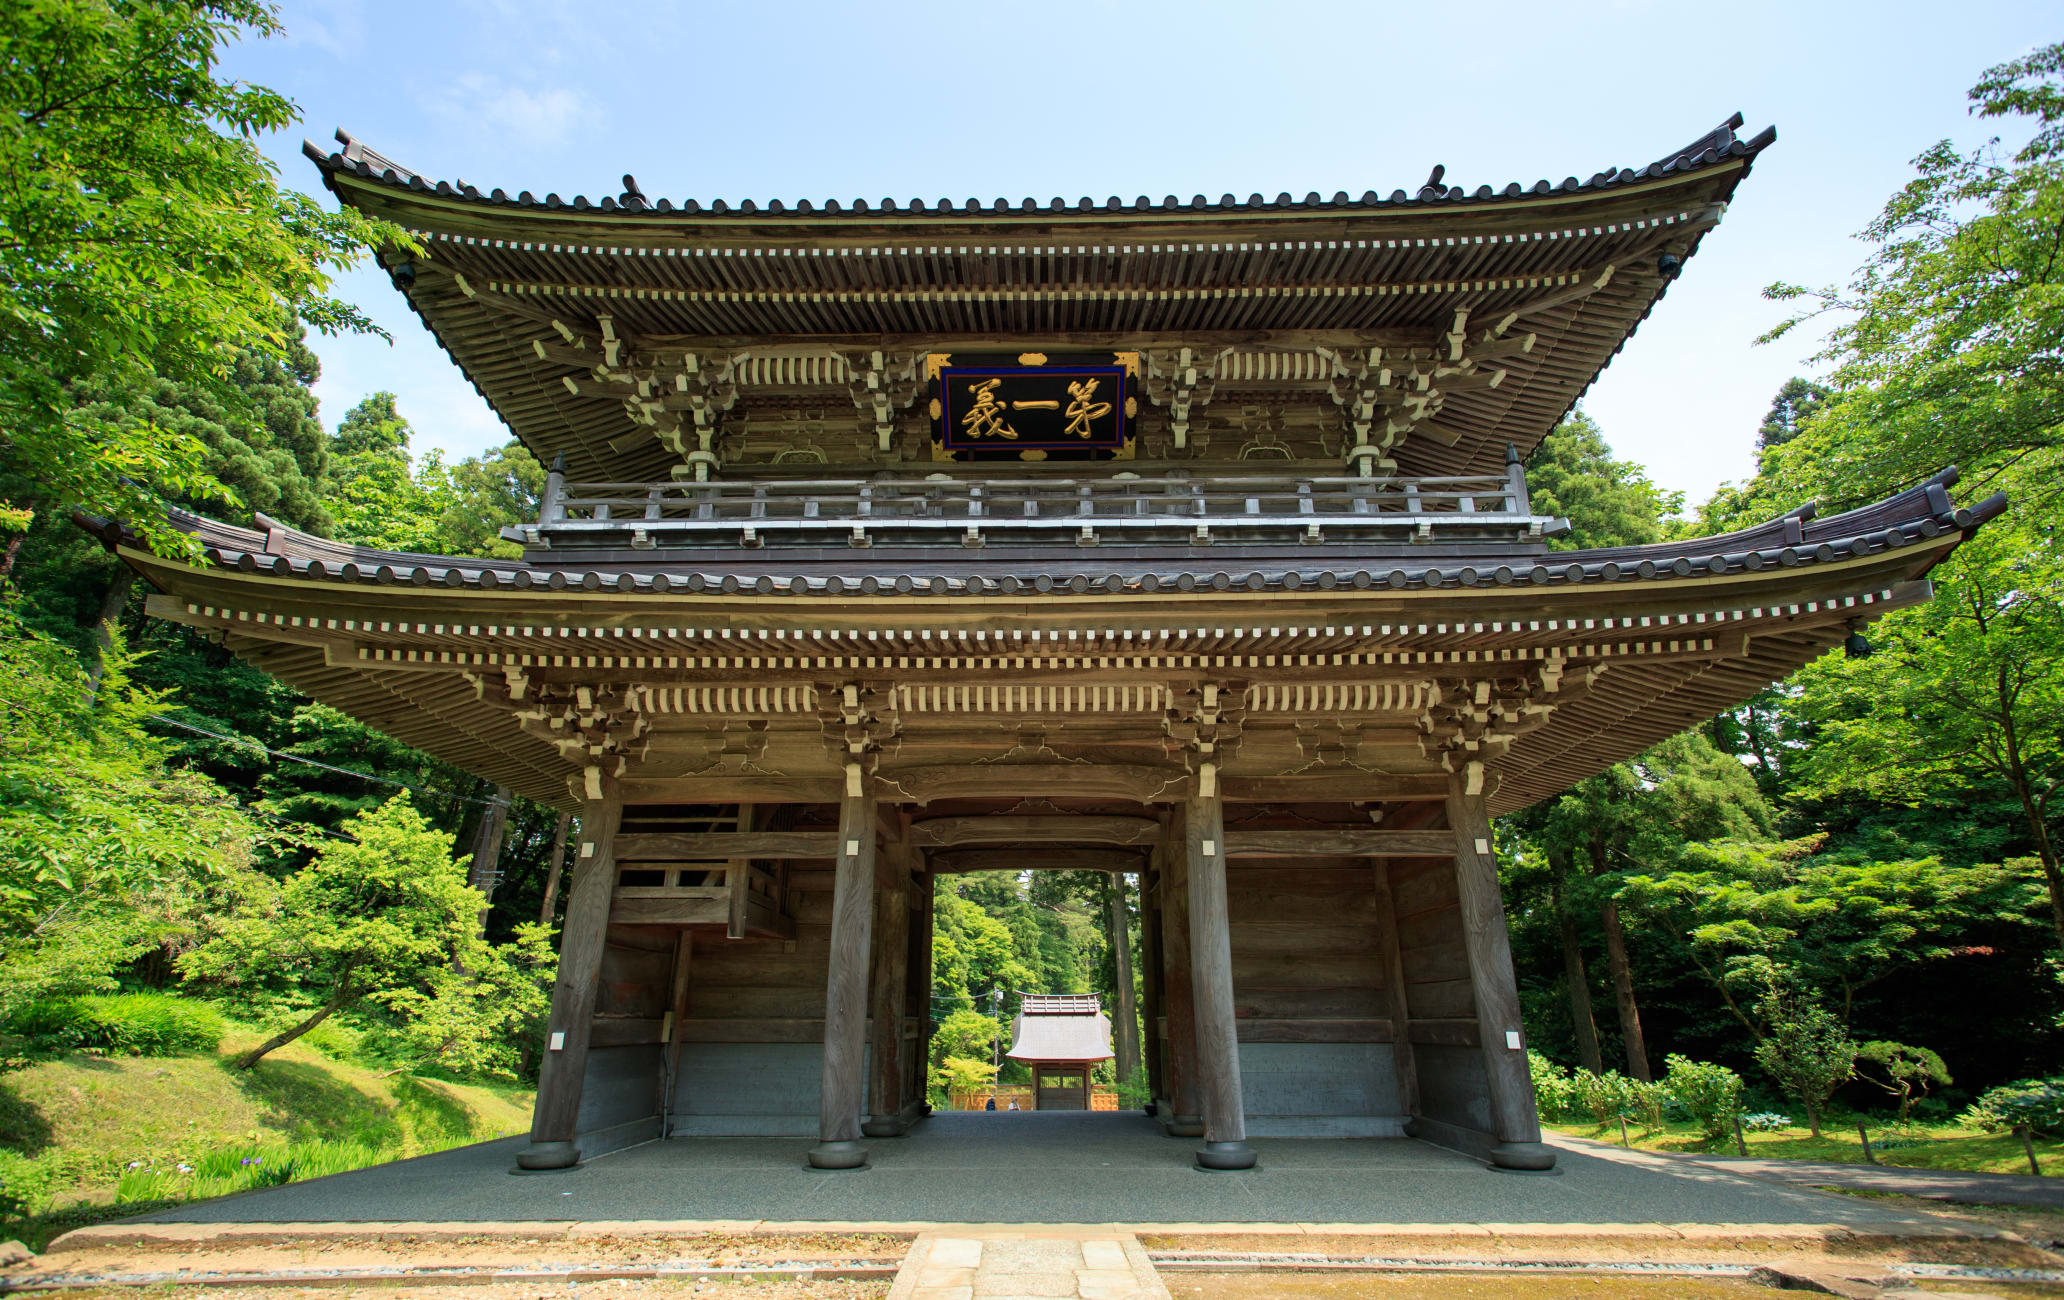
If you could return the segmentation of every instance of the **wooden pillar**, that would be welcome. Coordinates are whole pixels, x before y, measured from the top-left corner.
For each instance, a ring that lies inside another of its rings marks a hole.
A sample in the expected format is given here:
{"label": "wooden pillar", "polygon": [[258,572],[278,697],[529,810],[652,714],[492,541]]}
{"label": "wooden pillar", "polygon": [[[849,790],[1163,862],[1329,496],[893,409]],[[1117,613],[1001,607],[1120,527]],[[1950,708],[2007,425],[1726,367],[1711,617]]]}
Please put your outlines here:
{"label": "wooden pillar", "polygon": [[929,1047],[932,1033],[932,944],[936,877],[924,868],[922,855],[913,850],[910,863],[913,869],[910,974],[906,988],[908,1022],[917,1032],[906,1032],[905,1091],[903,1106],[913,1120],[929,1115],[928,1090]]}
{"label": "wooden pillar", "polygon": [[903,1032],[910,945],[909,879],[911,850],[898,843],[885,852],[877,876],[870,1003],[870,1042],[868,1119],[861,1127],[865,1137],[891,1138],[904,1136],[909,1123],[903,1114]]}
{"label": "wooden pillar", "polygon": [[563,927],[546,1051],[541,1066],[529,1147],[517,1154],[518,1167],[529,1170],[566,1169],[578,1164],[579,1152],[574,1141],[616,873],[612,847],[622,815],[622,801],[613,782],[602,781],[599,798],[589,799],[582,812],[580,837]]}
{"label": "wooden pillar", "polygon": [[861,1115],[866,1099],[866,1023],[877,835],[874,802],[864,794],[858,767],[848,767],[849,789],[841,804],[826,1000],[820,1102],[820,1142],[808,1154],[808,1166],[822,1170],[845,1170],[865,1167],[865,1151],[859,1144]]}
{"label": "wooden pillar", "polygon": [[1166,829],[1162,855],[1162,894],[1160,911],[1166,1027],[1164,1070],[1167,1086],[1167,1112],[1160,1118],[1169,1137],[1202,1137],[1204,1130],[1201,1105],[1195,1086],[1196,1048],[1186,855],[1184,841],[1186,818],[1182,804],[1176,806]]}
{"label": "wooden pillar", "polygon": [[1166,1096],[1161,1025],[1163,1013],[1161,990],[1162,954],[1159,917],[1160,874],[1151,864],[1149,870],[1141,872],[1140,905],[1140,997],[1144,1034],[1143,1059],[1150,1101],[1146,1111],[1153,1115]]}
{"label": "wooden pillar", "polygon": [[1215,767],[1200,763],[1196,792],[1186,800],[1184,833],[1195,1018],[1196,1069],[1204,1122],[1204,1142],[1197,1154],[1198,1167],[1209,1170],[1242,1170],[1254,1168],[1257,1153],[1245,1142],[1243,1093],[1238,1052],[1230,945],[1225,840],[1221,800],[1216,787]]}
{"label": "wooden pillar", "polygon": [[659,1112],[661,1116],[661,1138],[671,1137],[671,1122],[676,1095],[679,1091],[678,1074],[685,1030],[684,1022],[690,1010],[690,974],[693,952],[693,932],[684,926],[677,932],[669,1005],[663,1021],[664,1052]]}
{"label": "wooden pillar", "polygon": [[1123,872],[1112,872],[1107,876],[1109,892],[1108,928],[1114,966],[1114,982],[1117,1002],[1116,1019],[1115,1076],[1120,1083],[1130,1081],[1138,1071],[1139,1039],[1131,953],[1130,928],[1126,879]]}
{"label": "wooden pillar", "polygon": [[1494,1130],[1493,1165],[1513,1170],[1546,1170],[1553,1167],[1556,1153],[1542,1142],[1526,1056],[1515,976],[1479,764],[1469,764],[1465,772],[1452,775],[1446,809],[1457,846],[1456,865],[1459,906]]}
{"label": "wooden pillar", "polygon": [[1397,1092],[1401,1113],[1410,1118],[1419,1113],[1419,1093],[1415,1054],[1410,1034],[1410,1007],[1391,877],[1391,863],[1379,857],[1372,862],[1375,901],[1377,905],[1376,941],[1385,987],[1386,1002],[1392,1025],[1391,1039]]}

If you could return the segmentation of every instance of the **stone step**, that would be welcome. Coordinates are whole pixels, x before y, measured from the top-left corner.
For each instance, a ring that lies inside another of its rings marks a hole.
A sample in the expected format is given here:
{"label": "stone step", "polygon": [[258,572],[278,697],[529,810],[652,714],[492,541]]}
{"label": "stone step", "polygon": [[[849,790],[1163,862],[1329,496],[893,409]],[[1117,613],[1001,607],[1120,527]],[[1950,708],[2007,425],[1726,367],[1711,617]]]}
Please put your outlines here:
{"label": "stone step", "polygon": [[1136,1236],[1120,1231],[1091,1230],[1079,1232],[926,1232],[914,1241],[891,1290],[889,1300],[1119,1300],[1171,1300]]}

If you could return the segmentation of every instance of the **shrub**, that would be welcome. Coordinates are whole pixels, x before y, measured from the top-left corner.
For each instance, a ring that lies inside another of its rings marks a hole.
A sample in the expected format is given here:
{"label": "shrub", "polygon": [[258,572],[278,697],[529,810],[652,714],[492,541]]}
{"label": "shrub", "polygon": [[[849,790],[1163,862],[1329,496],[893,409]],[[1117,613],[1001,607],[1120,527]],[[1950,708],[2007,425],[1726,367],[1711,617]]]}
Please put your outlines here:
{"label": "shrub", "polygon": [[1916,1101],[1923,1099],[1933,1085],[1954,1082],[1941,1057],[1930,1049],[1888,1041],[1869,1041],[1857,1049],[1858,1075],[1894,1097],[1897,1103],[1897,1122],[1904,1127]]}
{"label": "shrub", "polygon": [[1632,1081],[1614,1071],[1599,1074],[1579,1068],[1571,1076],[1571,1092],[1576,1104],[1590,1114],[1601,1128],[1628,1114],[1632,1100],[1629,1085]]}
{"label": "shrub", "polygon": [[1698,1125],[1703,1136],[1711,1140],[1723,1139],[1731,1132],[1733,1119],[1741,1112],[1744,1082],[1738,1074],[1725,1066],[1694,1061],[1673,1053],[1667,1059],[1666,1087],[1672,1096]]}
{"label": "shrub", "polygon": [[1962,1114],[1963,1121],[1994,1132],[2008,1130],[2024,1125],[2048,1133],[2064,1133],[2064,1076],[2037,1080],[2024,1080],[1990,1089]]}
{"label": "shrub", "polygon": [[0,1148],[0,1219],[21,1219],[36,1213],[47,1196],[50,1188],[51,1171],[45,1164],[13,1151]]}
{"label": "shrub", "polygon": [[1786,1096],[1806,1110],[1811,1135],[1820,1137],[1824,1109],[1837,1088],[1853,1076],[1857,1046],[1836,1017],[1813,1001],[1790,990],[1775,986],[1758,1004],[1770,1029],[1754,1050],[1758,1063]]}
{"label": "shrub", "polygon": [[1561,1117],[1569,1111],[1573,1101],[1572,1084],[1567,1072],[1556,1063],[1536,1052],[1528,1051],[1528,1064],[1538,1115],[1545,1117]]}
{"label": "shrub", "polygon": [[1663,1127],[1665,1112],[1674,1099],[1666,1086],[1659,1082],[1625,1079],[1626,1114],[1638,1121],[1645,1130],[1653,1131]]}
{"label": "shrub", "polygon": [[1742,1123],[1745,1130],[1756,1132],[1772,1132],[1791,1127],[1793,1122],[1790,1116],[1773,1112],[1758,1112],[1742,1116]]}
{"label": "shrub", "polygon": [[33,1003],[14,1014],[6,1027],[8,1031],[46,1050],[94,1049],[144,1056],[215,1051],[225,1030],[220,1013],[204,1002],[162,993],[129,993],[46,1000]]}

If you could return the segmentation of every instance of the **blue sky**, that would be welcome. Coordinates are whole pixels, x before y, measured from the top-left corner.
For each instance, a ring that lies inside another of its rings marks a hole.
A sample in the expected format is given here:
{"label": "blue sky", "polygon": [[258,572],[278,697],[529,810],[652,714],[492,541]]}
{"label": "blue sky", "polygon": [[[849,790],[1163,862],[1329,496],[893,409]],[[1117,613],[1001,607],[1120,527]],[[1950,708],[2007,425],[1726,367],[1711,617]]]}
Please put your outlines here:
{"label": "blue sky", "polygon": [[[1752,345],[1783,311],[1759,295],[1769,281],[1839,282],[1866,253],[1853,238],[1910,172],[1909,159],[1941,137],[1976,144],[1991,127],[1967,116],[1964,93],[1983,69],[2064,35],[2053,9],[2033,3],[1600,4],[1184,3],[639,3],[634,0],[287,0],[286,37],[233,48],[226,71],[285,91],[303,107],[304,126],[265,143],[291,185],[321,191],[298,143],[344,126],[385,155],[436,178],[566,195],[615,193],[628,170],[650,196],[727,200],[1235,194],[1413,188],[1440,162],[1450,184],[1499,186],[1650,162],[1742,110],[1749,134],[1773,122],[1779,130],[1724,222],[1585,402],[1617,450],[1694,500],[1751,472],[1754,430],[1778,385],[1807,368],[1814,339]],[[341,284],[395,339],[316,340],[326,422],[371,391],[394,390],[421,446],[471,455],[507,434],[384,280],[363,270]]]}

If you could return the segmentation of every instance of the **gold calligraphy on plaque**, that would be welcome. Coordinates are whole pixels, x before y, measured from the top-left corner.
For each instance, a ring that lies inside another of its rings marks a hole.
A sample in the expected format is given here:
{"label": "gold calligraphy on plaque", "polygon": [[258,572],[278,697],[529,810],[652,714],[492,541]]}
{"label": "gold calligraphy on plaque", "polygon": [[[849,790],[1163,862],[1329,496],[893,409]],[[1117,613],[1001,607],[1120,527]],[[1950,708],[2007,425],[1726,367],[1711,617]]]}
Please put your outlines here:
{"label": "gold calligraphy on plaque", "polygon": [[995,437],[1016,441],[1019,433],[1005,422],[1006,406],[995,398],[996,391],[1002,384],[1002,379],[990,378],[970,385],[968,390],[974,404],[960,420],[961,431],[971,439]]}
{"label": "gold calligraphy on plaque", "polygon": [[1064,430],[1064,436],[1075,436],[1087,440],[1092,436],[1091,423],[1110,414],[1114,409],[1111,403],[1094,401],[1094,395],[1100,383],[1098,379],[1092,378],[1083,381],[1070,383],[1067,388],[1072,400],[1065,413],[1068,422]]}

